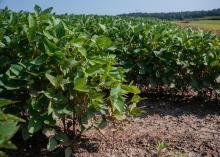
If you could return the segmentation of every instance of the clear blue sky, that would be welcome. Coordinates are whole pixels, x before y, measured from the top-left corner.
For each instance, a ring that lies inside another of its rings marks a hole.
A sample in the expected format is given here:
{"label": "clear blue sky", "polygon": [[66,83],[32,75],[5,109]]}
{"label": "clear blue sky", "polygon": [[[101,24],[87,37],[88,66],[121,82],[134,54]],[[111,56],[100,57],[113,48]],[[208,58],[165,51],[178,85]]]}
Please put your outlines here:
{"label": "clear blue sky", "polygon": [[51,6],[54,7],[54,11],[57,13],[65,13],[86,14],[99,14],[103,15],[106,14],[110,15],[114,15],[122,13],[137,12],[163,12],[182,11],[203,10],[207,10],[216,8],[220,8],[220,0],[0,0],[0,8],[4,8],[6,6],[15,11],[25,10],[26,11],[32,11],[34,4],[39,4],[42,8],[46,8]]}

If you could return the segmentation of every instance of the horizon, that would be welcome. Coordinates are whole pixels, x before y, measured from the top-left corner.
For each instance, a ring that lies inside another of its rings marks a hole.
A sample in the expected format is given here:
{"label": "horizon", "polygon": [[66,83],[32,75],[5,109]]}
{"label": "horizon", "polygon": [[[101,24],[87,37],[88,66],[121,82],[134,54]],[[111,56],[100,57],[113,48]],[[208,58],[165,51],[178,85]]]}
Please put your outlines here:
{"label": "horizon", "polygon": [[85,0],[76,0],[72,1],[68,0],[59,1],[51,0],[19,0],[19,3],[15,3],[14,0],[0,0],[0,9],[7,7],[13,11],[33,11],[35,3],[43,9],[50,7],[54,7],[53,11],[57,14],[62,14],[66,13],[71,14],[85,14],[108,15],[114,15],[143,12],[144,13],[165,13],[174,12],[197,11],[217,9],[220,8],[220,0],[192,0],[194,1],[186,0],[184,2],[181,0],[166,0],[166,3],[162,0],[148,0],[147,2],[144,0],[90,0],[89,2]]}

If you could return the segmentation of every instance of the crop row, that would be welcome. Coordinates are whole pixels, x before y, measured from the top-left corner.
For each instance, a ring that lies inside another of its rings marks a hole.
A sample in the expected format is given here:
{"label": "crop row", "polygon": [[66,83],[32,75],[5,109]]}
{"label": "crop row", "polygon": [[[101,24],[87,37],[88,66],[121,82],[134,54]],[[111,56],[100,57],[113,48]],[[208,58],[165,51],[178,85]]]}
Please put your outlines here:
{"label": "crop row", "polygon": [[[125,82],[125,70],[117,64],[116,59],[114,54],[102,53],[106,47],[105,37],[97,36],[96,40],[89,38],[74,32],[73,28],[68,26],[60,19],[50,14],[51,8],[44,10],[35,5],[35,13],[13,13],[7,9],[1,10],[0,29],[0,110],[0,148],[9,149],[14,149],[17,147],[9,141],[19,128],[18,122],[22,122],[20,128],[22,135],[25,140],[30,138],[36,133],[40,131],[50,139],[47,147],[49,151],[53,151],[60,145],[66,146],[66,156],[70,156],[73,147],[71,136],[78,136],[84,131],[90,128],[95,128],[104,127],[108,121],[122,120],[128,115],[136,115],[140,112],[136,105],[140,98],[138,88]],[[126,95],[130,93],[132,97],[128,99]],[[97,53],[90,54],[93,49]],[[5,156],[5,153],[1,152],[0,156]],[[129,107],[125,104],[131,104]]]}
{"label": "crop row", "polygon": [[77,32],[84,32],[84,36],[96,38],[96,35],[104,35],[106,38],[107,47],[108,52],[116,55],[119,63],[126,69],[129,70],[128,76],[130,80],[134,79],[139,83],[143,83],[147,85],[156,86],[167,86],[171,89],[176,90],[183,91],[190,87],[196,92],[200,92],[210,90],[218,94],[220,89],[220,41],[215,35],[201,31],[193,31],[191,28],[185,29],[169,22],[158,20],[138,18],[103,17],[89,16],[91,17],[83,16],[69,16],[65,18],[61,16],[67,24],[73,28]]}

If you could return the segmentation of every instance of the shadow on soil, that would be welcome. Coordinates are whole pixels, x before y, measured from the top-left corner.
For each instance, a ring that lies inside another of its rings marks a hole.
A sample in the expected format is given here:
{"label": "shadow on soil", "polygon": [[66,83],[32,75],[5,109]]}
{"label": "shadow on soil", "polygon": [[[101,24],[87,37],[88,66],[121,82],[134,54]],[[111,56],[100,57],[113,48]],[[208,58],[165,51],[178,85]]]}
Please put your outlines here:
{"label": "shadow on soil", "polygon": [[202,118],[209,114],[214,115],[220,115],[220,100],[218,99],[211,99],[207,100],[202,97],[194,96],[183,96],[179,95],[173,96],[171,94],[157,93],[158,94],[152,93],[146,93],[141,95],[141,97],[145,97],[148,99],[144,101],[143,101],[138,105],[143,108],[146,112],[147,113],[142,116],[144,117],[155,114],[160,114],[160,116],[164,116],[168,115],[176,117],[183,115],[188,115],[190,114],[195,116],[199,118]]}

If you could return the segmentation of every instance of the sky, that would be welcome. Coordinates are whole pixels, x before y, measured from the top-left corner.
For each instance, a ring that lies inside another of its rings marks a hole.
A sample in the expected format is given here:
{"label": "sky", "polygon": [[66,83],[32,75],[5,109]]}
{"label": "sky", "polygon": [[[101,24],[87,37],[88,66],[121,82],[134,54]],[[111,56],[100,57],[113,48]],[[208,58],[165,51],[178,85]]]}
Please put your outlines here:
{"label": "sky", "polygon": [[32,11],[36,3],[43,8],[54,7],[54,12],[59,13],[87,14],[110,15],[115,15],[123,13],[140,12],[146,12],[150,13],[155,12],[166,12],[183,11],[204,10],[208,10],[218,8],[220,8],[220,0],[0,0],[0,8],[7,6],[14,11],[18,11],[22,10],[27,11]]}

